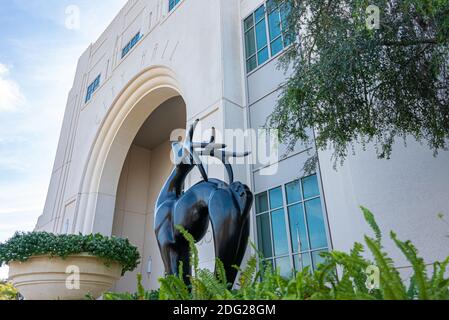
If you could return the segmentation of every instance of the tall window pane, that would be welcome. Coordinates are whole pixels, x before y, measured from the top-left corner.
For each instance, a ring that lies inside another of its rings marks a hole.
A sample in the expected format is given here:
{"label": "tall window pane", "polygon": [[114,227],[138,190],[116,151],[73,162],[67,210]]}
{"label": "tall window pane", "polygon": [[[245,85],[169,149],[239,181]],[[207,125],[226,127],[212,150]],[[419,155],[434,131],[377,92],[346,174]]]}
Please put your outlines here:
{"label": "tall window pane", "polygon": [[280,13],[282,21],[282,28],[285,33],[289,28],[288,22],[288,17],[291,11],[291,7],[289,3],[288,2],[284,2],[280,7]]}
{"label": "tall window pane", "polygon": [[247,64],[247,72],[250,72],[254,70],[257,66],[257,59],[255,54],[252,58],[248,59]]}
{"label": "tall window pane", "polygon": [[256,24],[256,35],[257,49],[260,50],[266,46],[267,44],[267,37],[266,32],[265,19],[262,20],[262,21]]}
{"label": "tall window pane", "polygon": [[181,0],[169,0],[169,11],[172,11],[180,1]]}
{"label": "tall window pane", "polygon": [[283,199],[282,188],[281,187],[274,189],[270,190],[269,195],[270,193],[270,208],[273,209],[277,209],[283,206]]}
{"label": "tall window pane", "polygon": [[279,269],[280,269],[280,273],[282,277],[288,278],[291,277],[292,273],[293,270],[291,265],[290,258],[288,257],[284,257],[282,258],[276,259],[276,268]]}
{"label": "tall window pane", "polygon": [[302,200],[301,196],[300,183],[298,179],[297,181],[295,181],[286,185],[286,192],[287,200],[287,204],[291,204],[296,203]]}
{"label": "tall window pane", "polygon": [[259,250],[262,252],[265,258],[269,258],[273,256],[272,243],[271,245],[270,223],[270,219],[269,214],[265,214],[257,217],[258,239]]}
{"label": "tall window pane", "polygon": [[255,15],[254,13],[256,23],[260,21],[261,19],[265,18],[265,7],[263,4],[262,6],[258,8],[255,12]]}
{"label": "tall window pane", "polygon": [[269,210],[268,205],[268,196],[266,192],[256,196],[256,213],[261,213],[266,212]]}
{"label": "tall window pane", "polygon": [[276,9],[269,14],[269,27],[270,37],[270,41],[272,41],[281,35],[281,22],[279,13],[279,9]]}
{"label": "tall window pane", "polygon": [[315,251],[312,255],[313,263],[313,265],[315,269],[321,264],[325,262],[325,259],[322,257],[321,256],[322,253],[327,252],[327,250],[323,250],[319,251]]}
{"label": "tall window pane", "polygon": [[307,235],[307,230],[305,220],[304,212],[302,204],[299,204],[289,207],[290,231],[291,236],[292,248],[294,253],[303,252],[309,249],[309,243]]}
{"label": "tall window pane", "polygon": [[245,33],[245,44],[246,54],[246,58],[250,58],[251,56],[255,54],[256,50],[254,28],[251,28],[250,30]]}
{"label": "tall window pane", "polygon": [[273,234],[274,250],[275,256],[284,255],[289,253],[288,246],[286,227],[285,217],[283,209],[272,212],[272,226]]}
{"label": "tall window pane", "polygon": [[273,57],[283,50],[284,46],[283,45],[283,41],[281,36],[276,39],[276,40],[271,43],[271,53]]}
{"label": "tall window pane", "polygon": [[309,231],[309,235],[312,249],[316,249],[323,248],[327,247],[327,240],[325,226],[321,204],[321,200],[319,198],[305,202],[306,212]]}
{"label": "tall window pane", "polygon": [[319,196],[320,194],[318,183],[318,180],[316,175],[315,175],[308,177],[303,179],[303,181],[304,199],[307,199]]}
{"label": "tall window pane", "polygon": [[259,51],[258,56],[258,60],[259,64],[261,64],[265,62],[269,59],[269,54],[268,47],[265,47],[263,50]]}
{"label": "tall window pane", "polygon": [[306,254],[298,255],[294,256],[294,266],[296,271],[301,271],[307,267],[312,267],[312,261],[309,253],[304,253]]}
{"label": "tall window pane", "polygon": [[245,31],[247,31],[252,27],[254,26],[254,17],[252,14],[251,16],[246,19],[245,18],[244,25]]}

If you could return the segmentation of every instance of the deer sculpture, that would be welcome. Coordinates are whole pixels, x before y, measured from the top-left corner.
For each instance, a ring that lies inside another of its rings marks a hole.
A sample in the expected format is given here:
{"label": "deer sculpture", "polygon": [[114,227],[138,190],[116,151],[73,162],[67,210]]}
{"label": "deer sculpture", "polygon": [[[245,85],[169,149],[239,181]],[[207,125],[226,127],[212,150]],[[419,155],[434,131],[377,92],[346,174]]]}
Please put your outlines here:
{"label": "deer sculpture", "polygon": [[[249,153],[234,153],[225,151],[226,145],[215,143],[215,129],[212,130],[212,137],[210,142],[193,143],[194,132],[200,120],[196,120],[190,129],[184,143],[177,141],[172,142],[175,166],[172,172],[162,189],[156,204],[154,228],[165,268],[167,274],[178,274],[179,263],[183,261],[183,271],[184,279],[188,284],[191,267],[189,251],[189,244],[175,226],[181,226],[190,233],[197,242],[201,241],[207,233],[210,220],[212,226],[215,246],[216,257],[222,261],[224,265],[227,279],[230,285],[234,283],[238,273],[234,266],[240,266],[242,262],[249,241],[250,225],[249,215],[254,199],[253,195],[248,187],[239,182],[234,182],[233,170],[229,162],[229,158],[246,157]],[[220,159],[225,166],[229,176],[229,183],[216,179],[209,179],[199,156],[210,156]],[[187,176],[197,166],[204,180],[184,192],[183,187]]]}

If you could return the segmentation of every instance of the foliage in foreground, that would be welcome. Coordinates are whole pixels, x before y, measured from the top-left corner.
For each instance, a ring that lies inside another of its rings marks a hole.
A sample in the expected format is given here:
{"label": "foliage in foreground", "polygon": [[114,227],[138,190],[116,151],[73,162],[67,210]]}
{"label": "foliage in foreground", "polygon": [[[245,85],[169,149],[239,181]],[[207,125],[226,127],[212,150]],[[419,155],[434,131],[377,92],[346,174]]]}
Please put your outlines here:
{"label": "foliage in foreground", "polygon": [[[182,231],[191,244],[191,258],[194,274],[191,278],[191,286],[187,286],[183,281],[183,275],[175,276],[170,276],[160,279],[161,286],[158,299],[165,300],[415,300],[420,299],[445,300],[449,299],[449,279],[445,276],[449,262],[449,258],[442,262],[436,262],[430,275],[423,259],[419,257],[417,250],[410,241],[403,242],[392,232],[390,236],[396,245],[405,256],[412,268],[414,274],[409,281],[404,281],[394,263],[385,251],[382,244],[382,234],[371,212],[366,209],[362,208],[366,220],[374,232],[374,236],[365,236],[365,246],[359,243],[355,244],[351,252],[347,253],[337,251],[323,254],[325,261],[313,272],[307,268],[297,273],[290,279],[283,278],[278,270],[272,270],[271,265],[260,264],[255,256],[250,259],[245,269],[241,270],[239,281],[239,290],[230,290],[226,280],[223,266],[219,260],[216,274],[210,271],[198,268],[198,254],[192,238],[187,232]],[[146,299],[144,288],[140,287],[139,299]],[[108,294],[109,299],[120,299],[120,295]],[[369,251],[374,260],[364,258]],[[135,298],[131,295],[126,295],[127,300]],[[339,277],[335,271],[339,269]]]}
{"label": "foliage in foreground", "polygon": [[[379,158],[390,158],[395,139],[404,140],[410,136],[427,143],[435,153],[448,147],[449,123],[449,1],[445,0],[295,0],[285,0],[291,8],[287,25],[290,32],[299,35],[300,40],[293,44],[282,58],[283,66],[294,69],[284,88],[277,107],[270,120],[270,127],[279,129],[281,140],[293,146],[299,141],[315,142],[308,134],[310,127],[317,130],[316,144],[319,149],[333,148],[335,159],[343,161],[357,143],[374,143]],[[379,8],[379,26],[371,24],[377,22],[375,10],[369,8]]]}
{"label": "foliage in foreground", "polygon": [[0,280],[0,301],[15,300],[17,300],[19,295],[18,291],[14,288],[12,284],[7,282],[1,282]]}
{"label": "foliage in foreground", "polygon": [[133,294],[129,293],[105,293],[103,296],[103,300],[109,301],[114,300],[114,301],[119,300],[159,300],[159,291],[146,291],[143,286],[142,283],[142,275],[138,273],[137,278],[137,292]]}
{"label": "foliage in foreground", "polygon": [[15,261],[25,262],[33,256],[46,255],[54,257],[66,258],[71,255],[86,253],[113,262],[117,262],[124,266],[122,270],[123,274],[136,268],[139,262],[140,256],[137,248],[130,244],[129,240],[115,237],[109,238],[99,234],[86,236],[80,235],[57,235],[45,232],[32,232],[30,233],[17,233],[8,241],[0,245],[0,266]]}

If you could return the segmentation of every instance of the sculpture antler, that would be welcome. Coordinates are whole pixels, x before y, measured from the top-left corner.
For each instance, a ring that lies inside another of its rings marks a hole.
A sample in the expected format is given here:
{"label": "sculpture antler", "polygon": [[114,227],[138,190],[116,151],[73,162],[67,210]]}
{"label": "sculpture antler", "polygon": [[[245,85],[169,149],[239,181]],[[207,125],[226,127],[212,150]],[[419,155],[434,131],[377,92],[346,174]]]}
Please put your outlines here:
{"label": "sculpture antler", "polygon": [[234,171],[228,159],[246,157],[252,153],[248,152],[238,153],[224,150],[227,146],[226,144],[220,144],[215,142],[216,138],[216,130],[213,126],[210,142],[193,142],[194,133],[200,121],[198,118],[191,126],[185,140],[183,147],[185,157],[189,156],[191,164],[197,165],[200,172],[205,182],[209,180],[205,169],[200,157],[203,156],[210,156],[219,159],[225,166],[229,179],[231,185],[234,181]]}
{"label": "sculpture antler", "polygon": [[210,142],[207,146],[203,146],[200,148],[205,149],[200,152],[200,156],[209,156],[214,157],[220,160],[224,165],[226,169],[229,178],[229,182],[231,185],[234,181],[234,174],[233,169],[229,161],[230,158],[235,158],[246,157],[251,154],[250,152],[238,153],[221,150],[226,148],[226,145],[215,144],[216,134],[216,130],[213,126],[212,130],[212,134]]}
{"label": "sculpture antler", "polygon": [[238,158],[250,156],[251,152],[238,153],[226,151],[225,150],[211,149],[213,150],[203,151],[200,154],[203,156],[209,156],[214,157],[220,160],[224,165],[226,169],[229,178],[229,182],[231,185],[234,181],[234,174],[232,166],[229,162],[229,159],[234,158]]}
{"label": "sculpture antler", "polygon": [[194,133],[198,125],[200,120],[198,118],[191,126],[187,137],[184,144],[184,150],[190,155],[190,159],[191,163],[197,165],[200,172],[203,178],[207,183],[208,177],[205,169],[200,158],[201,153],[197,153],[196,149],[204,149],[208,150],[217,149],[222,149],[227,147],[223,144],[218,144],[214,143],[215,141],[215,128],[213,128],[212,138],[211,138],[210,142],[193,142]]}

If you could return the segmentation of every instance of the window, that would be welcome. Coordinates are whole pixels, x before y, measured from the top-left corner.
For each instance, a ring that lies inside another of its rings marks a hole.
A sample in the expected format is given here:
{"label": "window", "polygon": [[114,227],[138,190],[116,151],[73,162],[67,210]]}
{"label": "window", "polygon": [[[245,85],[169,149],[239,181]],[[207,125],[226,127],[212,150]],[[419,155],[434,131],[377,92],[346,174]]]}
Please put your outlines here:
{"label": "window", "polygon": [[288,26],[287,19],[289,12],[289,6],[286,2],[279,5],[272,0],[269,0],[248,17],[244,21],[244,32],[245,46],[246,64],[247,72],[251,72],[258,66],[264,63],[271,57],[276,55],[292,43],[293,36],[288,31]]}
{"label": "window", "polygon": [[86,104],[92,97],[93,93],[97,90],[100,85],[100,81],[101,75],[98,75],[94,81],[88,86],[85,102]]}
{"label": "window", "polygon": [[139,31],[122,50],[122,60],[129,52],[138,42],[142,37],[140,33]]}
{"label": "window", "polygon": [[314,270],[322,260],[320,253],[328,251],[328,241],[317,175],[312,175],[257,195],[255,200],[256,208],[258,243],[258,247],[267,262],[272,263],[274,268],[280,268],[282,275],[287,277],[291,275],[292,270],[299,271],[308,266]]}
{"label": "window", "polygon": [[171,12],[178,4],[181,0],[169,0],[169,12]]}

